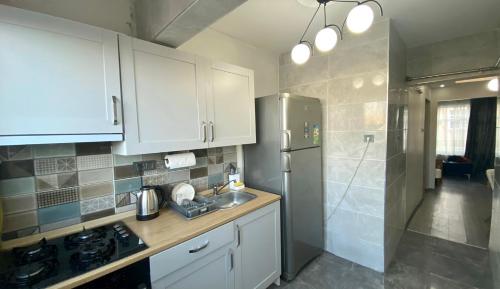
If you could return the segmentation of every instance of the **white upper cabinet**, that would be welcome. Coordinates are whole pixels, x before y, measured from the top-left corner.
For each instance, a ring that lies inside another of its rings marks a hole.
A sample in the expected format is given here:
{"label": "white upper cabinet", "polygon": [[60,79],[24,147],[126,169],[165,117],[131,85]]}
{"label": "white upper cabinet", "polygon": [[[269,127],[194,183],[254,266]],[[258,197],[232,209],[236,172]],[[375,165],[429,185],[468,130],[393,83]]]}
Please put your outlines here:
{"label": "white upper cabinet", "polygon": [[207,147],[206,104],[205,80],[202,61],[196,56],[156,44],[120,35],[120,50],[121,68],[125,122],[125,142],[115,143],[114,153],[123,154],[132,154],[151,153],[202,148]]}
{"label": "white upper cabinet", "polygon": [[254,143],[256,142],[255,125],[255,104],[254,81],[254,71],[248,69],[223,63],[212,63],[209,68],[208,98],[209,98],[208,118],[209,134],[210,141],[209,146],[215,147]]}
{"label": "white upper cabinet", "polygon": [[255,142],[255,111],[253,71],[232,65],[213,63],[206,59],[168,47],[120,35],[120,53],[125,131],[125,141],[114,144],[113,153],[126,155],[174,151],[243,144]]}
{"label": "white upper cabinet", "polygon": [[120,74],[117,33],[75,22],[25,10],[0,5],[0,106],[2,110],[0,117],[0,145],[54,142],[121,140],[122,136]]}

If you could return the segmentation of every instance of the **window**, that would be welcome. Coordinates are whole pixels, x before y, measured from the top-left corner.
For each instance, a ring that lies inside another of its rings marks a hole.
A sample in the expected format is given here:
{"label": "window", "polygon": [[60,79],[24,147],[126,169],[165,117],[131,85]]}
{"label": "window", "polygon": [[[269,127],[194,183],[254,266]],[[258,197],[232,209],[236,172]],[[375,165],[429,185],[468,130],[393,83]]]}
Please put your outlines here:
{"label": "window", "polygon": [[470,100],[465,100],[463,101],[454,101],[440,102],[438,105],[437,130],[436,153],[443,155],[458,155],[462,156],[465,154],[465,150],[470,112]]}

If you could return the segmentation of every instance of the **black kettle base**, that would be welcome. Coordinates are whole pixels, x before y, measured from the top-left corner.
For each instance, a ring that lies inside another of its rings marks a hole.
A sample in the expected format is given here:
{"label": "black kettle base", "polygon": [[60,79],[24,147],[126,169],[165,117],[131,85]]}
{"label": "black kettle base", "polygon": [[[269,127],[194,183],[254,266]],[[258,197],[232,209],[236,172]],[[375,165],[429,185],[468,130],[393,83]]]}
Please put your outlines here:
{"label": "black kettle base", "polygon": [[143,216],[141,215],[136,215],[136,220],[141,221],[147,221],[155,218],[159,216],[159,212],[156,212],[156,213],[148,215]]}

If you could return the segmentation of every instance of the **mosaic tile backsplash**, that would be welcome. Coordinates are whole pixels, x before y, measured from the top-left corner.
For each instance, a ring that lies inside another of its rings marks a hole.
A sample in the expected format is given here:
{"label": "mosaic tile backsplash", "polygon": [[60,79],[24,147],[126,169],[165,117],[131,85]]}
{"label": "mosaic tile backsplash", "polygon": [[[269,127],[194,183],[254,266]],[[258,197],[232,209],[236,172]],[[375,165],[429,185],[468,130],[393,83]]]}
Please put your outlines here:
{"label": "mosaic tile backsplash", "polygon": [[143,181],[144,185],[173,185],[180,182],[191,183],[197,192],[204,190],[227,181],[227,169],[230,163],[236,166],[236,146],[195,150],[196,166],[174,170],[165,169],[163,158],[166,153],[126,156],[111,154],[111,143],[79,143],[77,144],[60,144],[0,147],[0,199],[3,209],[4,218],[2,239],[7,240],[63,227],[130,210],[135,210],[135,197],[133,193],[140,188],[141,180],[132,163],[139,161],[153,160],[157,162],[156,169],[144,172]]}

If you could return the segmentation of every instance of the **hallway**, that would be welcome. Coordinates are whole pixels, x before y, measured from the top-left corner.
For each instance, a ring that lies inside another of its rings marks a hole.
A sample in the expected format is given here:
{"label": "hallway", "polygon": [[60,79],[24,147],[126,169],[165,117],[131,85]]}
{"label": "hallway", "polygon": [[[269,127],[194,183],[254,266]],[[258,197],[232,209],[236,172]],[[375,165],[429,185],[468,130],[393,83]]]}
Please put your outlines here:
{"label": "hallway", "polygon": [[406,289],[493,289],[493,284],[488,251],[486,250],[412,232],[407,230],[403,236],[395,256],[386,273],[382,274],[333,255],[326,252],[306,267],[291,284],[282,281],[280,288],[272,285],[271,289]]}
{"label": "hallway", "polygon": [[492,195],[491,190],[486,180],[473,180],[469,182],[465,177],[459,177],[455,178],[444,178],[441,185],[434,190],[430,190],[424,193],[424,198],[422,203],[417,209],[409,224],[408,229],[409,230],[439,238],[483,248],[488,248],[491,215]]}

